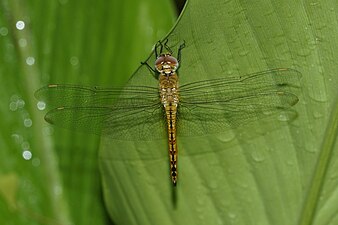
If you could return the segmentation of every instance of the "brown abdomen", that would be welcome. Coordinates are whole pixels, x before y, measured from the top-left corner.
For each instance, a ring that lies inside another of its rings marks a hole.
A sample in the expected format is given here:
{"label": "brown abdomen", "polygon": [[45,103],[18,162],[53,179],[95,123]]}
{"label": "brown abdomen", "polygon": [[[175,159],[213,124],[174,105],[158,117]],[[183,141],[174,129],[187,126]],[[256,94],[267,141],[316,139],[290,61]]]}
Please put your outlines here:
{"label": "brown abdomen", "polygon": [[167,106],[166,113],[168,128],[168,137],[169,149],[170,169],[170,175],[173,183],[176,187],[177,179],[177,150],[176,131],[176,107],[172,106],[168,107]]}

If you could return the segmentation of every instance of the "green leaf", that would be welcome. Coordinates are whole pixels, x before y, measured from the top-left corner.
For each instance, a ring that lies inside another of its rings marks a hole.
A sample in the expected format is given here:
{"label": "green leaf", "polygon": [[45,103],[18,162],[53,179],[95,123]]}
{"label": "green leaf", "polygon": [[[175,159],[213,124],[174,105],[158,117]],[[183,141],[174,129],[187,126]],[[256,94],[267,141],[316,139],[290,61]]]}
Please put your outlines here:
{"label": "green leaf", "polygon": [[[88,85],[115,86],[124,83],[149,53],[153,44],[168,32],[176,17],[171,2],[150,0],[140,1],[78,1],[2,0],[0,4],[0,45],[1,115],[0,122],[1,126],[0,197],[0,224],[110,224],[102,198],[101,181],[99,176],[97,154],[99,142],[98,137],[67,131],[49,126],[43,119],[44,112],[38,110],[34,93],[38,88],[49,83],[67,83]],[[23,21],[18,23],[20,29],[16,28],[17,21]],[[44,108],[41,102],[38,107]]]}
{"label": "green leaf", "polygon": [[[182,62],[179,72],[181,84],[207,79],[241,75],[274,68],[293,68],[302,73],[300,101],[294,108],[298,113],[298,118],[281,127],[276,120],[262,121],[239,130],[230,131],[223,134],[178,139],[179,159],[179,178],[178,185],[175,189],[170,182],[166,141],[138,142],[115,141],[102,137],[100,161],[106,205],[111,216],[118,224],[245,224],[274,225],[337,224],[337,147],[335,142],[337,135],[337,82],[335,58],[337,46],[336,38],[338,33],[335,0],[317,3],[307,2],[270,0],[250,1],[239,0],[229,1],[218,0],[214,1],[190,0],[175,27],[166,38],[169,45],[175,52],[179,44],[185,41],[186,46],[182,51]],[[152,85],[156,88],[156,83],[145,67],[141,67],[134,75],[130,83]],[[155,58],[152,54],[147,62],[152,66]],[[206,154],[193,154],[202,150],[205,150]]]}
{"label": "green leaf", "polygon": [[[206,79],[241,75],[274,68],[293,68],[302,73],[300,101],[296,106],[298,118],[283,126],[275,121],[265,120],[238,130],[228,131],[221,134],[179,139],[179,183],[174,189],[170,181],[166,141],[140,142],[113,141],[104,137],[101,142],[100,163],[105,203],[111,218],[117,224],[256,224],[264,225],[307,224],[337,224],[337,143],[337,79],[336,72],[337,26],[335,1],[331,0],[317,3],[309,2],[267,0],[251,1],[238,0],[230,1],[216,0],[212,1],[190,0],[176,25],[167,37],[169,46],[175,51],[180,43],[185,40],[186,46],[182,51],[182,63],[179,71],[181,84]],[[0,180],[0,224],[10,221],[14,224],[65,224],[72,222],[79,224],[106,224],[103,205],[99,198],[100,187],[96,165],[96,152],[98,140],[88,135],[80,135],[57,128],[44,127],[41,114],[37,112],[32,94],[39,86],[40,73],[44,84],[51,82],[109,86],[113,86],[127,78],[149,50],[151,45],[168,31],[172,17],[163,15],[169,6],[160,6],[157,1],[146,6],[132,2],[120,1],[116,3],[98,2],[94,8],[91,2],[51,1],[8,1],[1,1],[0,32],[0,44],[5,53],[0,55],[0,78],[3,85],[1,99],[1,145]],[[158,86],[146,67],[141,67],[129,82]],[[131,29],[137,22],[128,19],[140,14],[150,16],[138,29]],[[27,22],[24,31],[16,31],[14,23],[19,20]],[[31,160],[24,161],[21,156],[26,148],[34,154]],[[149,34],[143,29],[148,22],[154,33]],[[155,58],[151,54],[147,62],[152,66]],[[157,26],[164,29],[155,35]],[[32,61],[33,56],[36,64],[28,66]],[[140,53],[139,58],[131,55]]]}

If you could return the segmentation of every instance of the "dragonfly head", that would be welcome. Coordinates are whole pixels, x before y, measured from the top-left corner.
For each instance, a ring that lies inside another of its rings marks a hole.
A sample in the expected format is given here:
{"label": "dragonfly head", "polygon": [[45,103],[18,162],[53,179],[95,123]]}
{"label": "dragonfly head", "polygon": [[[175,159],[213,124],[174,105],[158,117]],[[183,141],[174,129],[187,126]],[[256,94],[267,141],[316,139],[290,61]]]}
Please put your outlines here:
{"label": "dragonfly head", "polygon": [[169,53],[164,53],[166,54],[162,54],[156,59],[155,64],[155,66],[156,70],[160,73],[170,74],[176,71],[179,65],[178,60]]}

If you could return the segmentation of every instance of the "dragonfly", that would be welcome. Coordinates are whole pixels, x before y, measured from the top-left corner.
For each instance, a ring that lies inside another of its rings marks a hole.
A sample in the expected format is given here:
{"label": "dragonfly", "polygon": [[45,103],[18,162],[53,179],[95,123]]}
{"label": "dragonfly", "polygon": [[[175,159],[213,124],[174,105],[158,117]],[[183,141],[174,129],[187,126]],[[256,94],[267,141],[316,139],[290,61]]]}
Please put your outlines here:
{"label": "dragonfly", "polygon": [[68,128],[106,136],[112,139],[142,141],[161,139],[167,139],[171,180],[173,185],[177,186],[178,174],[178,155],[177,138],[187,136],[197,136],[226,131],[282,111],[290,110],[299,100],[295,92],[299,87],[300,72],[290,68],[279,68],[238,76],[217,78],[192,82],[180,85],[178,71],[181,61],[181,52],[186,43],[180,45],[177,52],[177,57],[173,57],[173,51],[167,46],[167,42],[159,41],[154,49],[155,59],[154,68],[147,63],[143,63],[158,81],[158,86],[136,85],[128,85],[124,87],[104,88],[62,84],[51,84],[36,91],[35,95],[37,99],[45,101],[55,108],[46,113],[45,120],[49,123]]}

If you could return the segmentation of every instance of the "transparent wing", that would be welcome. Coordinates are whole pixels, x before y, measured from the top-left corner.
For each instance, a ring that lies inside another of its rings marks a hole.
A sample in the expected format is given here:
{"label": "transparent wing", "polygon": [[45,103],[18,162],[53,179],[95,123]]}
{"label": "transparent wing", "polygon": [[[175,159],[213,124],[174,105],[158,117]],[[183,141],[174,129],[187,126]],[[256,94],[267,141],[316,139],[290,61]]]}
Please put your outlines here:
{"label": "transparent wing", "polygon": [[79,130],[88,133],[107,135],[111,138],[125,140],[146,140],[161,139],[166,137],[165,122],[158,95],[158,89],[145,86],[135,86],[123,88],[111,88],[107,89],[95,87],[88,87],[69,85],[49,85],[38,90],[34,95],[39,99],[47,102],[53,109],[46,114],[45,119],[49,123],[70,129]]}
{"label": "transparent wing", "polygon": [[178,114],[178,136],[193,136],[225,131],[227,129],[235,128],[261,119],[265,117],[273,116],[274,114],[283,112],[291,120],[296,116],[296,112],[289,108],[298,102],[297,94],[300,89],[300,79],[301,75],[298,71],[291,69],[274,69],[238,77],[234,77],[201,81],[187,84],[182,86],[180,90],[181,102]]}
{"label": "transparent wing", "polygon": [[158,89],[154,87],[142,86],[138,86],[110,88],[91,87],[72,85],[52,84],[41,88],[35,92],[35,97],[39,100],[47,102],[49,107],[53,108],[63,106],[79,106],[83,107],[90,106],[90,107],[97,106],[108,106],[117,103],[117,99],[119,99],[119,103],[128,107],[139,106],[143,105],[144,106],[155,103],[153,102],[158,100]]}

